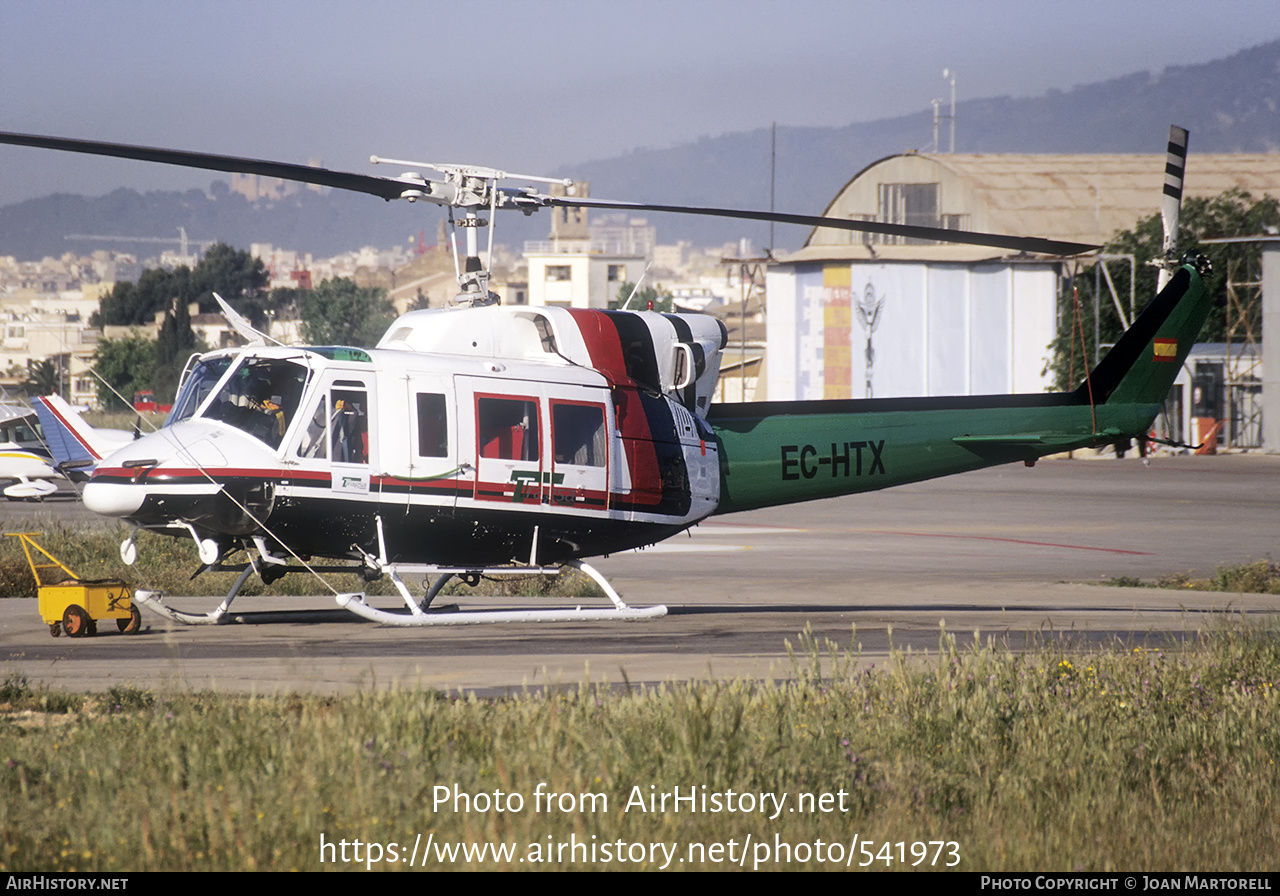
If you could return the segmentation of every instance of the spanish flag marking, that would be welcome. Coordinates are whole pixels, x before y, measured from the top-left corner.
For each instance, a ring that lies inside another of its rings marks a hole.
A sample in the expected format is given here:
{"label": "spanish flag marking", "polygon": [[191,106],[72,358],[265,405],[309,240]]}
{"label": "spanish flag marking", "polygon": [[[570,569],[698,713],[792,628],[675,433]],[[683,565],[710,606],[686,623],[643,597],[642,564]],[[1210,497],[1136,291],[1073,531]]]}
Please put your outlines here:
{"label": "spanish flag marking", "polygon": [[1154,341],[1154,361],[1159,362],[1175,362],[1177,353],[1177,338],[1156,338]]}

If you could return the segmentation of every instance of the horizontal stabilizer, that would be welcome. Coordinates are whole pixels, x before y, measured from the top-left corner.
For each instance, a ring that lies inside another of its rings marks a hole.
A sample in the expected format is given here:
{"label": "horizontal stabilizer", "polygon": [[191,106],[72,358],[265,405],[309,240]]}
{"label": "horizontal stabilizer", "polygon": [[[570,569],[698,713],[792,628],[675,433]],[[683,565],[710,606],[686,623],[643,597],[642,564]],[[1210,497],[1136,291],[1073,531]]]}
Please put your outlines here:
{"label": "horizontal stabilizer", "polygon": [[969,435],[954,437],[952,441],[986,460],[996,462],[1006,461],[1031,460],[1050,454],[1105,444],[1125,437],[1118,428],[1088,433],[1025,433],[975,436]]}
{"label": "horizontal stabilizer", "polygon": [[1121,435],[1119,430],[1105,432],[1098,432],[1086,435],[1078,433],[1068,434],[1019,434],[976,436],[962,436],[954,437],[953,441],[963,446],[976,449],[984,447],[1012,447],[1023,446],[1052,448],[1062,446],[1064,451],[1069,446],[1089,441],[1106,441]]}

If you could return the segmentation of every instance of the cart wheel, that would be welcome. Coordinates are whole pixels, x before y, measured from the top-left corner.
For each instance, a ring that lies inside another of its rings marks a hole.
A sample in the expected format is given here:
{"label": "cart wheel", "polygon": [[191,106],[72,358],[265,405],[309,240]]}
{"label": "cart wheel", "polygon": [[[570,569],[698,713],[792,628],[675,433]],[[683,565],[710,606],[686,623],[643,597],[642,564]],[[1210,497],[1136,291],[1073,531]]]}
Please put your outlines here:
{"label": "cart wheel", "polygon": [[58,637],[61,633],[61,626],[60,622],[55,622],[50,625],[50,633],[52,637]]}
{"label": "cart wheel", "polygon": [[62,627],[69,637],[77,638],[89,635],[92,624],[92,620],[84,609],[78,605],[72,604],[65,609],[62,620]]}
{"label": "cart wheel", "polygon": [[141,623],[141,615],[139,609],[135,606],[130,606],[130,615],[128,619],[117,619],[117,624],[120,631],[125,634],[135,634],[140,631]]}

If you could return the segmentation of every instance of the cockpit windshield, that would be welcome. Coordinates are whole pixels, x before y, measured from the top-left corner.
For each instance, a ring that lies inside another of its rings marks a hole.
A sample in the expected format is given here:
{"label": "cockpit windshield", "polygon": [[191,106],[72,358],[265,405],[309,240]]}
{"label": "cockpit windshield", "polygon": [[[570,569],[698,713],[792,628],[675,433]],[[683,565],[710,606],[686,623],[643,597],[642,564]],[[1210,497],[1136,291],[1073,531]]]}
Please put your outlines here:
{"label": "cockpit windshield", "polygon": [[308,368],[298,360],[288,359],[251,357],[244,360],[233,372],[201,416],[206,419],[220,421],[241,430],[274,448],[278,448],[298,408],[305,386]]}
{"label": "cockpit windshield", "polygon": [[186,376],[165,425],[170,425],[193,416],[209,395],[235,359],[234,355],[222,355],[215,357],[199,359]]}

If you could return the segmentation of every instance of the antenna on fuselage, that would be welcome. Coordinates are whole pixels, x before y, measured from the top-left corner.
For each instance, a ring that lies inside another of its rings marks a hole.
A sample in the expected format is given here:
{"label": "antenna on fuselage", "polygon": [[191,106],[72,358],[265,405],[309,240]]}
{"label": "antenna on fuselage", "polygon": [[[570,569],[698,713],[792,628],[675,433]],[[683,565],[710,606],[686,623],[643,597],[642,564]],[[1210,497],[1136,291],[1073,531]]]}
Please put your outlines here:
{"label": "antenna on fuselage", "polygon": [[231,307],[218,293],[214,292],[213,295],[219,306],[224,317],[229,325],[240,335],[248,341],[248,345],[266,345],[268,341],[282,347],[284,343],[254,328],[250,322]]}
{"label": "antenna on fuselage", "polygon": [[642,274],[638,279],[626,301],[621,305],[621,310],[628,310],[631,301],[639,291],[641,286],[648,271],[652,264],[651,260],[646,266]]}

